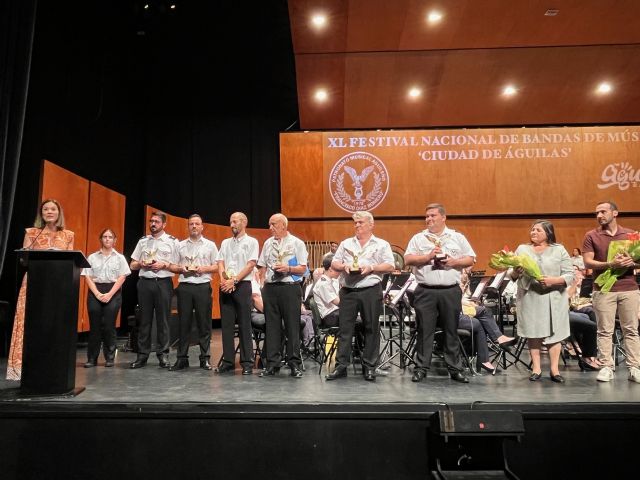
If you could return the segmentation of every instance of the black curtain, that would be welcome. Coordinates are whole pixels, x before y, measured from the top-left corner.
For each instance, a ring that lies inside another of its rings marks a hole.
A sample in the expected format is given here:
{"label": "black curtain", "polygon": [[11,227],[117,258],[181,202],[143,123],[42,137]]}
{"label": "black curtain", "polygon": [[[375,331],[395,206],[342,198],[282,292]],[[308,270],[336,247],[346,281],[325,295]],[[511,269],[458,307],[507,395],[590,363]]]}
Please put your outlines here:
{"label": "black curtain", "polygon": [[[248,214],[251,226],[266,228],[269,216],[280,209],[279,133],[298,119],[294,60],[286,0],[255,2],[248,10],[247,3],[234,0],[177,2],[176,12],[160,9],[164,2],[125,0],[121,2],[40,2],[35,27],[29,97],[24,124],[24,137],[10,231],[4,258],[6,267],[0,279],[0,298],[14,303],[19,279],[12,267],[16,260],[11,251],[19,246],[26,228],[33,220],[38,202],[40,166],[43,158],[127,196],[124,241],[116,247],[128,257],[144,229],[144,204],[149,204],[181,217],[197,211],[207,223],[227,224],[231,212],[241,210]],[[123,314],[131,314],[136,302],[135,275],[124,284]],[[188,232],[169,232],[183,239]],[[146,3],[155,8],[144,9]]]}
{"label": "black curtain", "polygon": [[6,253],[9,246],[9,227],[13,212],[17,182],[29,83],[33,38],[37,0],[6,0],[0,3],[0,275],[4,269]]}

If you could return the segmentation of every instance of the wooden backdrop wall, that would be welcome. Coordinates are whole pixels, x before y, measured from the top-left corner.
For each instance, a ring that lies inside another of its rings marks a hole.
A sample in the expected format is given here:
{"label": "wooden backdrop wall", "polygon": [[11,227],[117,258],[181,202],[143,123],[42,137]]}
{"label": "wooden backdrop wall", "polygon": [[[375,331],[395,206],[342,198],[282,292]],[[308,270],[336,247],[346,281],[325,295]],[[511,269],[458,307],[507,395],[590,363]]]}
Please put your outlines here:
{"label": "wooden backdrop wall", "polygon": [[[66,222],[66,228],[74,232],[74,249],[81,251],[87,255],[100,249],[99,234],[106,227],[113,229],[118,237],[116,245],[116,249],[122,253],[120,245],[124,245],[125,197],[120,194],[101,185],[83,178],[47,160],[43,160],[41,177],[41,200],[48,198],[57,199],[62,205]],[[81,278],[79,298],[78,323],[78,332],[84,332],[89,330],[89,321],[86,303],[88,292],[88,288]],[[120,326],[120,314],[115,325]]]}
{"label": "wooden backdrop wall", "polygon": [[[164,212],[167,217],[167,225],[165,231],[180,240],[187,238],[189,234],[188,227],[188,219],[172,215]],[[219,250],[223,240],[231,236],[230,227],[203,222],[204,226],[203,235],[208,239],[215,242]],[[217,274],[213,274],[211,283],[213,291],[212,318],[216,319],[220,319],[219,286],[219,278]],[[267,238],[271,236],[270,230],[266,229],[252,228],[247,228],[247,233],[258,240],[260,247]],[[150,217],[153,212],[160,210],[147,205],[145,209],[145,229],[146,235],[151,234],[148,227]],[[178,277],[177,275],[173,277],[174,289],[178,284]]]}
{"label": "wooden backdrop wall", "polygon": [[618,127],[541,128],[405,131],[361,131],[282,133],[280,137],[282,211],[291,221],[290,231],[307,241],[340,240],[353,234],[351,212],[359,209],[371,211],[376,218],[376,234],[404,249],[412,235],[424,228],[424,207],[431,202],[443,202],[449,215],[448,225],[466,234],[478,256],[477,269],[485,269],[490,254],[506,245],[512,248],[528,240],[529,227],[535,218],[549,216],[556,227],[558,240],[569,250],[581,246],[585,232],[596,226],[594,208],[597,202],[608,199],[618,202],[622,212],[621,223],[635,229],[640,228],[640,126]]}

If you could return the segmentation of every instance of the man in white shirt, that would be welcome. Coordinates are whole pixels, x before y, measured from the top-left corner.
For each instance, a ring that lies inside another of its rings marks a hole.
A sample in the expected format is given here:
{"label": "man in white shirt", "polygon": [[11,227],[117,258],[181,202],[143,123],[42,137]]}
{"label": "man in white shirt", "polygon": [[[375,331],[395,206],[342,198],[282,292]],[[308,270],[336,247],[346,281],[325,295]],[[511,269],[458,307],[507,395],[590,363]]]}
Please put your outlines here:
{"label": "man in white shirt", "polygon": [[189,237],[179,243],[178,252],[178,262],[171,265],[170,270],[179,274],[179,284],[177,290],[177,301],[180,339],[178,345],[177,360],[170,370],[174,371],[183,370],[189,366],[188,355],[192,325],[192,319],[195,315],[200,351],[200,368],[211,371],[210,356],[212,292],[211,283],[212,274],[217,270],[216,258],[218,254],[217,247],[215,243],[203,237],[202,233],[204,228],[202,218],[197,214],[192,214],[188,219]]}
{"label": "man in white shirt", "polygon": [[323,327],[334,327],[338,326],[339,310],[339,292],[340,288],[338,280],[340,273],[332,268],[333,254],[329,253],[324,257],[322,262],[324,271],[320,278],[317,281],[313,288],[313,296],[321,317]]}
{"label": "man in white shirt", "polygon": [[146,365],[151,349],[151,327],[155,313],[157,328],[157,344],[156,353],[161,369],[170,367],[169,358],[170,337],[169,322],[173,289],[172,278],[174,274],[170,270],[170,265],[177,262],[178,242],[175,238],[165,232],[166,222],[166,215],[161,212],[153,212],[149,221],[151,235],[143,236],[138,242],[131,256],[132,260],[130,264],[131,270],[140,270],[137,287],[138,293],[138,304],[141,312],[140,323],[138,327],[138,350],[136,360],[129,365],[131,369],[141,368]]}
{"label": "man in white shirt", "polygon": [[433,346],[433,340],[437,323],[441,324],[444,334],[444,356],[451,378],[457,382],[468,383],[468,379],[464,374],[459,348],[457,329],[461,308],[462,292],[459,286],[462,270],[474,264],[475,254],[465,236],[446,226],[446,211],[441,204],[433,203],[426,207],[426,229],[417,234],[410,240],[404,256],[406,265],[412,266],[417,284],[414,294],[414,307],[416,312],[418,327],[416,346],[416,366],[411,380],[418,383],[424,379],[430,366]]}
{"label": "man in white shirt", "polygon": [[283,322],[287,337],[286,354],[291,376],[295,378],[302,378],[300,347],[300,324],[302,292],[300,282],[307,269],[308,254],[304,242],[288,232],[288,219],[279,213],[271,216],[269,226],[273,236],[265,241],[257,264],[265,280],[262,294],[266,324],[267,367],[260,373],[260,377],[273,376],[279,372],[282,353],[281,335]]}
{"label": "man in white shirt", "polygon": [[373,235],[374,219],[371,213],[363,211],[353,213],[355,236],[342,241],[334,256],[331,267],[341,273],[341,279],[339,321],[340,329],[336,369],[324,378],[333,380],[347,376],[347,368],[349,364],[356,319],[359,313],[362,319],[365,337],[365,345],[362,359],[364,380],[375,381],[375,369],[379,354],[379,318],[382,312],[382,294],[381,283],[383,274],[394,270],[394,260],[391,248],[388,242]]}
{"label": "man in white shirt", "polygon": [[252,296],[252,284],[253,272],[259,256],[259,245],[257,240],[246,233],[248,220],[245,214],[241,212],[235,212],[230,217],[230,228],[233,236],[223,240],[217,260],[219,269],[220,283],[220,297],[223,355],[222,362],[218,369],[218,373],[233,372],[235,363],[234,325],[238,325],[240,353],[240,360],[243,375],[250,375],[253,370],[253,356],[251,322]]}

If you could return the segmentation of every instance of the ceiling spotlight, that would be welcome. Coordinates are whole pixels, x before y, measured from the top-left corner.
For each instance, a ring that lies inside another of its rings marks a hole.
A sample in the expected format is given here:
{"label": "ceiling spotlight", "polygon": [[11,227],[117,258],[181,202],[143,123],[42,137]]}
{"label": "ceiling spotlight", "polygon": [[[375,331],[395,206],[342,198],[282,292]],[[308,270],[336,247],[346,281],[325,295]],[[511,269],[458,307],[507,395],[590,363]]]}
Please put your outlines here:
{"label": "ceiling spotlight", "polygon": [[512,96],[516,94],[518,92],[517,91],[516,87],[512,85],[508,85],[503,89],[502,94],[505,96]]}
{"label": "ceiling spotlight", "polygon": [[603,82],[598,85],[596,92],[599,94],[606,94],[610,93],[613,89],[612,85],[608,82]]}
{"label": "ceiling spotlight", "polygon": [[171,4],[170,6],[170,10],[171,8],[172,10],[176,9],[176,5],[175,4]]}
{"label": "ceiling spotlight", "polygon": [[428,23],[432,24],[436,24],[442,20],[443,16],[440,12],[436,11],[432,11],[428,13],[427,19]]}
{"label": "ceiling spotlight", "polygon": [[412,87],[408,92],[408,96],[413,99],[415,99],[421,96],[422,95],[422,91],[421,89],[416,87]]}
{"label": "ceiling spotlight", "polygon": [[146,10],[148,10],[150,8],[149,4],[145,4],[143,8]]}
{"label": "ceiling spotlight", "polygon": [[322,14],[314,14],[311,19],[311,23],[317,28],[321,28],[325,27],[327,22],[327,18],[326,15]]}
{"label": "ceiling spotlight", "polygon": [[328,94],[326,90],[324,89],[317,89],[314,95],[315,100],[319,102],[323,102],[327,100],[328,98]]}

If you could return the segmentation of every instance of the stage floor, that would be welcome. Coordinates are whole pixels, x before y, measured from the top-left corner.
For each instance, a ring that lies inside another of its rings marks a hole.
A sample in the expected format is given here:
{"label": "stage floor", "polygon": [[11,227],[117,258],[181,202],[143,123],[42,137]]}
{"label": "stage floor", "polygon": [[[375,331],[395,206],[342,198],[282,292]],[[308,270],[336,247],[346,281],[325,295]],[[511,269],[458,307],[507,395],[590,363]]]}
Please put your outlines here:
{"label": "stage floor", "polygon": [[[87,388],[80,395],[70,398],[58,398],[46,397],[46,401],[64,402],[119,403],[161,403],[236,404],[307,404],[358,404],[365,405],[386,404],[431,404],[470,405],[478,402],[502,404],[540,404],[560,406],[570,404],[628,404],[640,404],[640,385],[627,381],[627,367],[620,365],[612,382],[602,383],[596,381],[596,372],[581,372],[575,360],[570,360],[567,366],[561,366],[561,373],[567,381],[563,385],[552,383],[546,371],[541,381],[530,383],[528,369],[522,365],[512,366],[494,376],[487,374],[470,377],[470,384],[460,384],[449,379],[446,370],[436,359],[426,379],[418,384],[411,382],[411,367],[403,371],[394,365],[378,377],[376,382],[367,382],[350,367],[347,378],[329,382],[324,379],[326,367],[319,376],[319,365],[311,359],[305,361],[305,376],[300,379],[291,378],[285,366],[277,377],[259,378],[257,368],[252,376],[243,376],[238,367],[234,374],[219,374],[198,368],[198,347],[192,347],[190,353],[192,366],[186,370],[174,372],[159,368],[155,356],[151,356],[145,369],[129,370],[129,363],[135,359],[135,352],[118,352],[115,368],[103,368],[101,359],[98,367],[85,370],[86,350],[79,347],[77,354],[76,386]],[[28,399],[19,395],[18,383],[4,380],[7,359],[1,359],[0,402],[37,402],[45,399]],[[217,361],[221,351],[219,331],[214,331],[212,343],[212,360]],[[175,350],[171,350],[171,361],[175,361]],[[528,362],[526,349],[522,358]],[[548,365],[547,360],[543,358],[543,365]]]}

